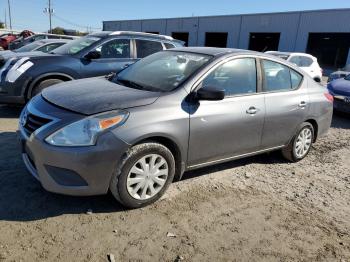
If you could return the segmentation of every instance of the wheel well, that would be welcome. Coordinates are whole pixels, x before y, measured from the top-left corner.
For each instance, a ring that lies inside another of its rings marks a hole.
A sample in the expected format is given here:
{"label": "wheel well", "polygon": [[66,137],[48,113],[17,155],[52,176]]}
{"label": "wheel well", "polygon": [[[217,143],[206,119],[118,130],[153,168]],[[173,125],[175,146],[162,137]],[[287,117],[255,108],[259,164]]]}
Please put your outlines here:
{"label": "wheel well", "polygon": [[29,99],[31,95],[35,87],[36,87],[41,83],[46,80],[53,79],[58,79],[63,81],[67,81],[74,80],[71,77],[63,75],[48,75],[41,78],[37,79],[36,79],[30,83],[29,87],[27,89],[27,93],[26,95]]}
{"label": "wheel well", "polygon": [[150,137],[142,140],[136,143],[135,145],[144,143],[149,142],[155,142],[161,144],[169,149],[173,155],[175,160],[175,172],[174,181],[177,181],[181,179],[183,172],[182,163],[181,152],[178,146],[175,142],[168,138],[164,137],[157,136],[155,137]]}
{"label": "wheel well", "polygon": [[316,142],[317,138],[318,130],[318,126],[317,122],[313,119],[309,119],[309,120],[304,121],[309,123],[313,126],[314,132],[314,141],[312,142]]}

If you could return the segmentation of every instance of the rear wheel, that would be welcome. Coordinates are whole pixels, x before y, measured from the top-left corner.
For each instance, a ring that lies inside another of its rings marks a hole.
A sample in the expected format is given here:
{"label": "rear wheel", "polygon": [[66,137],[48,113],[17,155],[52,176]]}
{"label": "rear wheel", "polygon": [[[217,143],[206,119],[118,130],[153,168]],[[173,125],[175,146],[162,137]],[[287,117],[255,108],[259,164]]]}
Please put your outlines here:
{"label": "rear wheel", "polygon": [[110,185],[110,190],[115,198],[123,205],[130,208],[137,208],[145,206],[154,202],[160,198],[173,180],[175,172],[175,161],[173,155],[167,147],[157,143],[150,142],[137,145],[131,148],[126,154],[119,168],[112,178]]}
{"label": "rear wheel", "polygon": [[36,86],[32,92],[31,98],[42,92],[42,90],[50,86],[64,82],[63,80],[59,79],[48,79],[41,82]]}
{"label": "rear wheel", "polygon": [[283,156],[288,160],[292,162],[297,162],[301,160],[306,157],[310,150],[313,142],[314,140],[314,130],[313,126],[309,123],[303,123],[300,127],[297,133],[294,137],[289,145],[285,148],[282,151]]}

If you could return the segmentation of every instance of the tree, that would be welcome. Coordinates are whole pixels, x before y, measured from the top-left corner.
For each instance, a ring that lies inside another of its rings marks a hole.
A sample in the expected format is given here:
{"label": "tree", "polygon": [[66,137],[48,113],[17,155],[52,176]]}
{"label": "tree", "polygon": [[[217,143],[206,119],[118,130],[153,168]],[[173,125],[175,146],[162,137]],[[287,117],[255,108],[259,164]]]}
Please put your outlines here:
{"label": "tree", "polygon": [[56,28],[52,29],[52,34],[56,34],[63,35],[65,34],[64,29],[65,28],[58,27],[54,27]]}
{"label": "tree", "polygon": [[5,27],[5,23],[0,21],[0,29],[4,29]]}

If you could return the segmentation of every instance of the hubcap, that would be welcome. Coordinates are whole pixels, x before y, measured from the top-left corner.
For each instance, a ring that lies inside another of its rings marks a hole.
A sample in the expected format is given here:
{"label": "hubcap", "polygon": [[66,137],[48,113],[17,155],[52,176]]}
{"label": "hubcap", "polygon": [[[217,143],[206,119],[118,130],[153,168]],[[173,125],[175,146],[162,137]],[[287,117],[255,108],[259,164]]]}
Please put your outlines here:
{"label": "hubcap", "polygon": [[127,179],[127,189],[130,196],[136,199],[141,200],[145,200],[151,198],[161,191],[165,184],[169,173],[167,161],[161,155],[155,154],[151,154],[143,157],[137,161],[130,170]]}
{"label": "hubcap", "polygon": [[303,158],[308,152],[311,146],[312,142],[312,131],[308,128],[304,128],[299,134],[297,138],[297,140],[295,144],[295,153],[298,158]]}

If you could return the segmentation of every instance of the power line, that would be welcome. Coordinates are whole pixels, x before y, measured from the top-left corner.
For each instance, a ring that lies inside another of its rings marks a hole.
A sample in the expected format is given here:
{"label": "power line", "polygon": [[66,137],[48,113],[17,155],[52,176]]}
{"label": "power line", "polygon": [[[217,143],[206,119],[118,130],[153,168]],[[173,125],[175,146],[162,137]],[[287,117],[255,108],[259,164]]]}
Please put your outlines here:
{"label": "power line", "polygon": [[56,14],[52,14],[55,18],[65,23],[78,28],[85,28],[83,29],[89,28],[95,30],[101,30],[101,28],[94,27],[83,25],[77,24],[66,19],[58,16]]}

